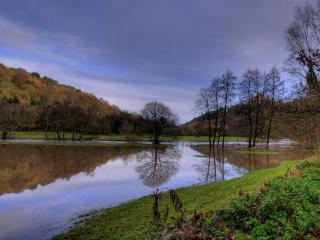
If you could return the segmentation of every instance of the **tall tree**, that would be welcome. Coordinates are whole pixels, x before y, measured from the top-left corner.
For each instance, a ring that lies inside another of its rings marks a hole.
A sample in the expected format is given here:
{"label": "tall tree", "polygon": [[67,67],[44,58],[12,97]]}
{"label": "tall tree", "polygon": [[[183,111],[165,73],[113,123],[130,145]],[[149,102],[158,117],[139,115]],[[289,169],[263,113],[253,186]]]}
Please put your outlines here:
{"label": "tall tree", "polygon": [[212,92],[210,88],[202,88],[199,93],[199,95],[196,101],[195,106],[198,111],[202,114],[204,114],[206,122],[205,124],[207,129],[208,141],[208,142],[211,146],[212,142],[212,118],[211,111],[213,110],[212,97]]}
{"label": "tall tree", "polygon": [[162,103],[155,101],[145,104],[145,105],[143,109],[141,111],[141,115],[145,121],[146,123],[153,133],[153,143],[155,144],[159,144],[160,142],[160,136],[165,132],[166,128],[175,126],[178,122],[178,118],[176,114],[172,112],[172,111],[169,107]]}
{"label": "tall tree", "polygon": [[221,78],[214,78],[211,83],[210,88],[211,93],[212,97],[212,103],[214,116],[213,133],[213,145],[214,145],[218,137],[218,142],[220,142],[220,138],[219,129],[220,129],[219,125],[221,125],[219,119],[220,121],[220,117],[221,99],[221,85],[222,81]]}
{"label": "tall tree", "polygon": [[222,147],[224,147],[224,146],[226,131],[225,131],[227,119],[227,109],[232,100],[234,96],[235,88],[236,84],[235,82],[237,78],[236,78],[230,70],[227,70],[226,73],[223,74],[221,84],[221,89],[223,97],[223,112],[222,116],[221,133],[223,139],[222,140]]}
{"label": "tall tree", "polygon": [[273,120],[275,109],[275,101],[281,99],[284,92],[284,81],[281,80],[280,74],[278,69],[277,69],[275,65],[271,70],[266,76],[267,80],[268,87],[267,92],[267,96],[270,101],[269,112],[268,120],[267,133],[267,144],[269,144],[272,127]]}
{"label": "tall tree", "polygon": [[297,8],[294,20],[286,32],[287,42],[289,52],[288,65],[288,70],[294,74],[302,77],[305,79],[306,89],[312,95],[320,93],[319,76],[320,78],[320,1],[316,8],[308,3]]}
{"label": "tall tree", "polygon": [[240,96],[243,102],[247,107],[246,113],[248,122],[247,132],[248,140],[248,146],[249,148],[253,146],[254,128],[255,121],[253,112],[255,107],[254,104],[255,94],[256,90],[255,89],[256,83],[260,77],[260,74],[258,70],[252,70],[248,69],[244,75],[239,87],[240,91]]}
{"label": "tall tree", "polygon": [[253,138],[252,144],[253,148],[256,144],[256,141],[259,134],[261,130],[262,126],[263,117],[262,112],[262,104],[264,96],[264,90],[262,82],[262,77],[259,71],[255,69],[255,74],[253,80],[253,90],[254,112],[253,110],[254,115],[254,119]]}

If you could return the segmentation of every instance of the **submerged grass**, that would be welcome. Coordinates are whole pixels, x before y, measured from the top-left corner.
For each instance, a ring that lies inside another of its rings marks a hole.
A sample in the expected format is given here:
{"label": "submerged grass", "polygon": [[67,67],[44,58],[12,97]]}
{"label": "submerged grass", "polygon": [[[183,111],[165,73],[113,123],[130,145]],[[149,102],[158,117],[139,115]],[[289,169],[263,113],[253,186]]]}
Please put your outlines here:
{"label": "submerged grass", "polygon": [[243,154],[247,154],[262,155],[276,155],[280,153],[280,150],[276,150],[264,149],[257,148],[257,149],[238,150],[234,151],[235,152]]}
{"label": "submerged grass", "polygon": [[[152,219],[152,205],[153,201],[152,196],[147,196],[142,198],[126,203],[116,207],[103,210],[100,214],[94,216],[84,223],[71,229],[67,232],[57,236],[53,239],[70,239],[87,239],[143,239],[146,226]],[[256,193],[265,182],[277,177],[282,176],[291,168],[295,166],[299,161],[282,162],[281,165],[275,168],[259,170],[249,173],[241,177],[214,184],[210,184],[197,186],[193,186],[177,189],[176,192],[182,200],[184,204],[184,208],[189,212],[196,210],[203,213],[210,211],[228,207],[231,200],[238,196],[240,190],[250,193]],[[167,206],[171,207],[169,200],[168,193],[164,193],[160,208],[163,209]],[[169,212],[173,212],[171,208]]]}

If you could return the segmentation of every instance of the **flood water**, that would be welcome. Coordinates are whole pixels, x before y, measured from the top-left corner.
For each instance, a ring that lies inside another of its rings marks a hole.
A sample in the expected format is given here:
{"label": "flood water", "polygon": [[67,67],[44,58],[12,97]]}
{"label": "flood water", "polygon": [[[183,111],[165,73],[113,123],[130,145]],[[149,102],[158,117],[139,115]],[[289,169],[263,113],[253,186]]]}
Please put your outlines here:
{"label": "flood water", "polygon": [[0,239],[47,239],[60,232],[66,230],[77,216],[93,209],[113,206],[151,193],[157,188],[164,190],[195,184],[200,184],[220,181],[237,177],[254,170],[276,166],[283,160],[292,160],[303,159],[311,154],[307,152],[299,151],[288,145],[274,145],[266,153],[264,149],[258,150],[256,154],[249,153],[246,148],[236,145],[227,146],[224,151],[213,150],[209,151],[208,145],[181,143],[160,148],[148,147],[127,147],[123,146],[107,147],[77,147],[33,145],[0,145]]}

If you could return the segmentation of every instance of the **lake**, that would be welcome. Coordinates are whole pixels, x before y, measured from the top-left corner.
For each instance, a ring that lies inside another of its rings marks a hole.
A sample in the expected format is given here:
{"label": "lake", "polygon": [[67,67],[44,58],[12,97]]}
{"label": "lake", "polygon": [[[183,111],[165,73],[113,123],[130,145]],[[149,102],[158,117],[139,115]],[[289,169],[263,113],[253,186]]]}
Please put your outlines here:
{"label": "lake", "polygon": [[295,146],[284,144],[272,144],[269,150],[259,147],[252,153],[245,147],[238,144],[228,144],[223,151],[210,149],[208,145],[193,143],[178,143],[157,148],[151,146],[133,146],[95,147],[94,145],[87,147],[11,144],[0,146],[0,239],[47,239],[69,228],[79,215],[94,209],[109,207],[152,193],[155,189],[166,190],[189,185],[216,182],[238,177],[253,170],[277,166],[281,161],[302,159],[312,154],[308,152],[297,150]]}

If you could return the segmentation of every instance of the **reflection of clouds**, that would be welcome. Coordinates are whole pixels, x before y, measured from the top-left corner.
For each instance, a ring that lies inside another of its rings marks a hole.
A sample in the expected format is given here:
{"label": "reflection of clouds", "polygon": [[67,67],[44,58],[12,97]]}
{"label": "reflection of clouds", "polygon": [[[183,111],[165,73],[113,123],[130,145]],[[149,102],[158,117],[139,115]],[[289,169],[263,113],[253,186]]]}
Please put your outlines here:
{"label": "reflection of clouds", "polygon": [[138,156],[142,164],[136,167],[136,171],[139,175],[139,177],[145,185],[152,187],[157,187],[167,182],[169,178],[177,173],[178,169],[178,163],[181,157],[181,152],[175,147],[169,147],[163,148],[155,147],[149,151],[145,151]]}

